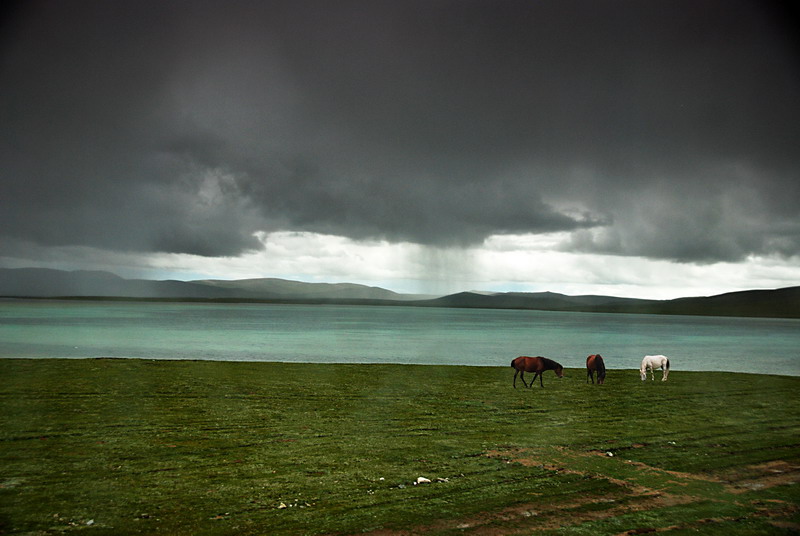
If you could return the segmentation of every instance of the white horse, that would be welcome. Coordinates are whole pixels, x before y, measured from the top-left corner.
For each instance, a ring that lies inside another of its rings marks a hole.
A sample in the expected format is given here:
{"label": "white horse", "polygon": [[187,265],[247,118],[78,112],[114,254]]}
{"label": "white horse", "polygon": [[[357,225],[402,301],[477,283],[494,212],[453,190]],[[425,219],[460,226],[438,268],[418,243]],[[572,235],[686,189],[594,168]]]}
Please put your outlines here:
{"label": "white horse", "polygon": [[641,381],[646,381],[648,367],[651,375],[651,380],[654,380],[654,369],[661,368],[663,372],[662,381],[667,381],[670,368],[669,358],[663,355],[646,355],[642,361],[640,368]]}

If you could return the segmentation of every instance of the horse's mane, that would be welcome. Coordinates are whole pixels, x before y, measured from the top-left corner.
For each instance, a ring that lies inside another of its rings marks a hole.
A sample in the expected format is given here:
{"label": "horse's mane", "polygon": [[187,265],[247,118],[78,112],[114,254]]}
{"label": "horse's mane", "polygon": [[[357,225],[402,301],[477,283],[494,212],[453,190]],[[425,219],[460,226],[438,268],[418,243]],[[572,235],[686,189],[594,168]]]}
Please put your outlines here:
{"label": "horse's mane", "polygon": [[539,360],[540,359],[549,366],[552,366],[553,368],[560,367],[561,365],[553,360],[549,358],[539,356]]}

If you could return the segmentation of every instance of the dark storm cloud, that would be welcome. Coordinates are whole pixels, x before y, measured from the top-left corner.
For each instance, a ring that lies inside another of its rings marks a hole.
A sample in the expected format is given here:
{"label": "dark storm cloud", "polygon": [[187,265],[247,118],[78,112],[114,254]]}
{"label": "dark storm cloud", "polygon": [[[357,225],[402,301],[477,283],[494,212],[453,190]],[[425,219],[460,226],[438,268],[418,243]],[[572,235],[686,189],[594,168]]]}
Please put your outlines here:
{"label": "dark storm cloud", "polygon": [[108,249],[231,255],[255,246],[253,231],[291,229],[439,245],[470,245],[496,233],[571,231],[567,249],[694,261],[735,260],[753,253],[791,255],[800,253],[800,183],[797,141],[800,137],[800,65],[792,9],[763,2],[605,2],[371,1],[293,2],[30,2],[16,9],[3,25],[0,96],[3,104],[0,234],[44,245],[89,245]]}

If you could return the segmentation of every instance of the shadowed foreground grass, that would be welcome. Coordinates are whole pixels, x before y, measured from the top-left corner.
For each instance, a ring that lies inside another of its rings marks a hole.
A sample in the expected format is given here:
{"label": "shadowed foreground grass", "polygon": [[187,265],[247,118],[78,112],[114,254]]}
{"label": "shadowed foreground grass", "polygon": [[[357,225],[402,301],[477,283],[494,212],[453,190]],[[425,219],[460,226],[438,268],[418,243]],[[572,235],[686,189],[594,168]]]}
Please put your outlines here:
{"label": "shadowed foreground grass", "polygon": [[[562,380],[546,372],[544,389],[511,389],[512,368],[376,365],[325,365],[92,359],[88,360],[0,360],[0,533],[63,534],[343,534],[371,532],[378,534],[634,534],[657,531],[669,534],[797,534],[800,469],[800,378],[722,373],[672,372],[669,382],[640,382],[637,371],[610,370],[605,386],[586,385],[583,370],[568,370]],[[432,481],[415,485],[418,476]]]}

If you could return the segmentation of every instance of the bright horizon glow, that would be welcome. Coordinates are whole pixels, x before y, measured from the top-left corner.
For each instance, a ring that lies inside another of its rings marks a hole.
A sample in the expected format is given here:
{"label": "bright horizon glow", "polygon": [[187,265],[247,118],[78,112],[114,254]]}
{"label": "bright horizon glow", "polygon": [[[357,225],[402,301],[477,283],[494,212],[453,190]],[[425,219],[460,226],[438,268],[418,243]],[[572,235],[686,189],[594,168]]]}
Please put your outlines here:
{"label": "bright horizon glow", "polygon": [[199,279],[222,279],[277,278],[314,283],[354,283],[380,287],[404,294],[444,295],[464,291],[503,292],[554,292],[569,295],[603,295],[633,298],[658,299],[713,295],[742,290],[782,288],[797,285],[800,280],[800,263],[797,258],[783,259],[752,256],[739,263],[690,264],[644,258],[567,252],[559,249],[569,236],[565,233],[534,235],[495,235],[472,248],[436,248],[407,243],[390,243],[386,241],[356,241],[345,237],[305,232],[256,233],[264,248],[235,257],[212,258],[183,254],[140,254],[111,253],[90,248],[59,248],[60,252],[44,262],[8,257],[0,258],[0,265],[8,267],[44,267],[71,270],[85,269],[109,271],[126,278],[194,280]]}

